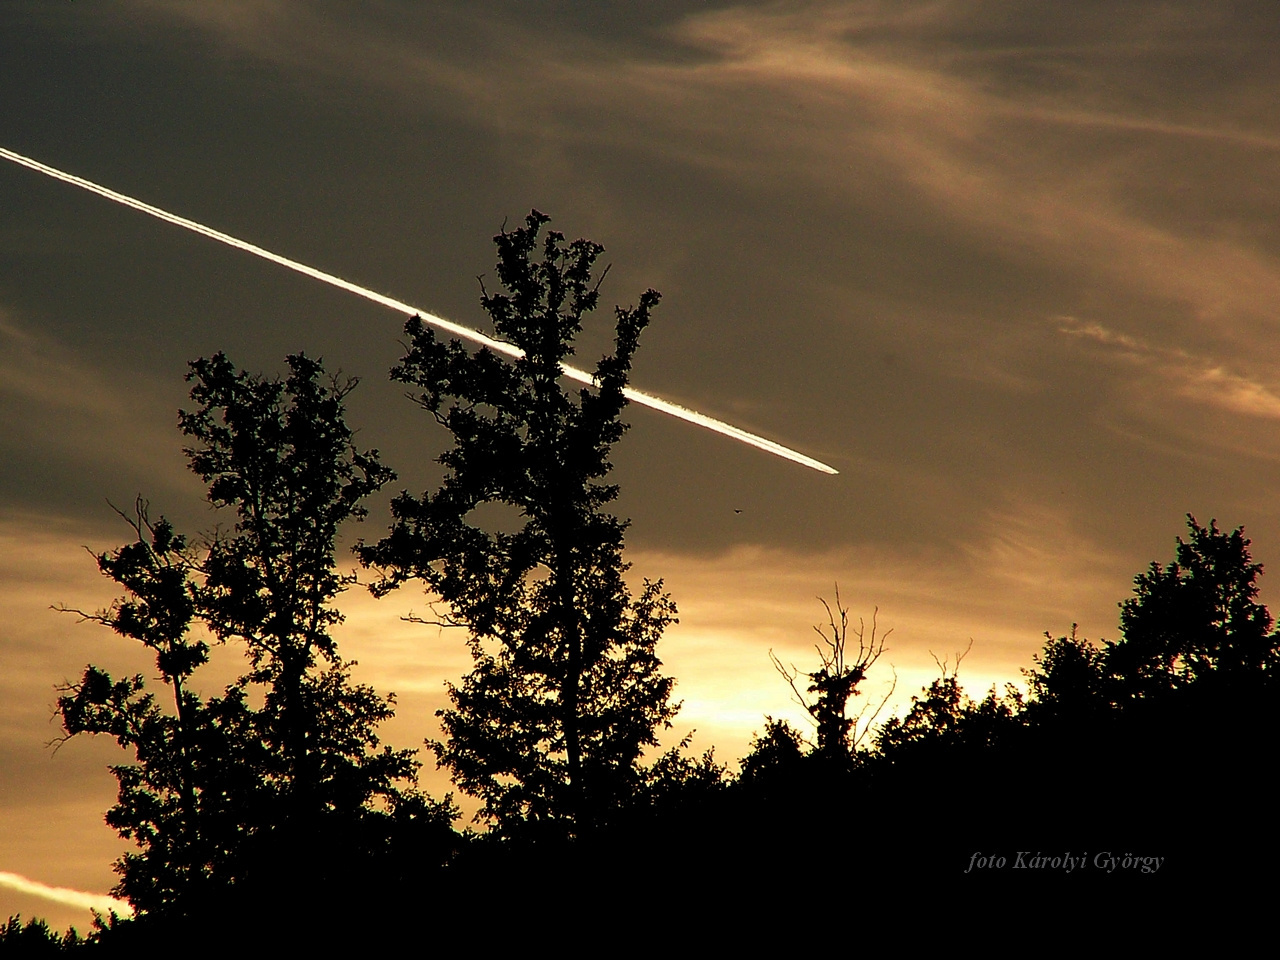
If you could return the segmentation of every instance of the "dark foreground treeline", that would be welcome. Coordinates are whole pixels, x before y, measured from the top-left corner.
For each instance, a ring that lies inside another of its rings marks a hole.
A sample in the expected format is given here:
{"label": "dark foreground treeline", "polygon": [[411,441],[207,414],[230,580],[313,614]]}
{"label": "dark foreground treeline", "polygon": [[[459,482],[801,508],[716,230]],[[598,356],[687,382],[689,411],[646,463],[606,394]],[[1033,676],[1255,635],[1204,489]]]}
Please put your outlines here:
{"label": "dark foreground treeline", "polygon": [[1167,923],[1210,893],[1264,883],[1256,869],[1274,861],[1275,753],[1278,733],[1274,636],[1264,664],[1226,666],[1239,622],[1204,617],[1184,621],[1177,648],[1133,663],[1137,633],[1103,648],[1069,637],[1049,642],[1030,675],[1031,697],[968,700],[951,675],[924,691],[909,714],[882,727],[873,746],[841,762],[804,743],[784,724],[770,724],[733,779],[708,763],[687,763],[584,836],[478,835],[457,832],[437,810],[424,816],[382,819],[368,832],[337,813],[302,836],[282,822],[245,855],[235,884],[208,883],[134,921],[112,921],[85,941],[13,919],[0,933],[5,955],[80,950],[114,953],[165,948],[176,940],[229,947],[275,943],[283,947],[504,945],[572,917],[565,943],[623,942],[650,926],[696,917],[705,936],[737,936],[764,915],[800,917],[824,910],[902,919],[933,903],[950,912],[978,904],[1008,912],[1038,905],[1052,914],[1060,897],[1077,897],[1124,922]]}
{"label": "dark foreground treeline", "polygon": [[[632,594],[624,577],[623,522],[610,514],[609,451],[622,434],[628,367],[658,295],[648,291],[634,309],[616,311],[615,351],[597,364],[592,388],[566,393],[560,367],[597,296],[590,269],[601,248],[548,232],[537,213],[497,239],[502,292],[482,297],[497,336],[523,353],[513,361],[439,340],[417,319],[407,325],[408,353],[391,374],[452,438],[438,490],[394,498],[390,531],[355,550],[378,595],[418,581],[436,602],[430,621],[463,628],[475,667],[453,687],[431,752],[459,789],[480,800],[481,833],[458,828],[456,806],[417,791],[417,751],[385,747],[377,735],[395,700],[354,682],[330,632],[341,617],[334,600],[356,580],[337,561],[337,535],[394,476],[374,451],[355,448],[342,403],[354,383],[327,378],[319,362],[295,355],[284,381],[250,376],[220,355],[191,364],[193,409],[179,415],[190,463],[224,520],[205,535],[185,536],[140,500],[126,517],[135,539],[97,561],[124,594],[109,608],[83,615],[154,654],[158,680],[112,676],[95,665],[61,688],[57,706],[66,736],[109,735],[133,757],[112,770],[120,788],[106,821],[137,847],[115,867],[135,920],[105,919],[86,940],[14,918],[0,932],[4,953],[169,951],[176,944],[227,948],[455,945],[473,952],[544,942],[598,953],[673,935],[677,921],[700,938],[834,928],[863,916],[911,915],[929,902],[990,904],[1071,894],[1174,905],[1185,892],[1247,881],[1275,850],[1271,821],[1280,646],[1243,533],[1191,524],[1173,563],[1144,572],[1122,608],[1120,641],[1096,645],[1074,635],[1049,641],[1026,675],[1028,690],[969,699],[951,668],[899,716],[869,730],[849,715],[884,641],[850,625],[837,597],[812,671],[776,665],[814,721],[813,742],[769,719],[735,777],[711,758],[654,749],[677,712],[655,648],[676,607],[656,582]],[[198,678],[214,644],[234,645],[245,654],[245,675],[212,696]],[[476,518],[494,504],[518,518],[515,530],[492,531]]]}

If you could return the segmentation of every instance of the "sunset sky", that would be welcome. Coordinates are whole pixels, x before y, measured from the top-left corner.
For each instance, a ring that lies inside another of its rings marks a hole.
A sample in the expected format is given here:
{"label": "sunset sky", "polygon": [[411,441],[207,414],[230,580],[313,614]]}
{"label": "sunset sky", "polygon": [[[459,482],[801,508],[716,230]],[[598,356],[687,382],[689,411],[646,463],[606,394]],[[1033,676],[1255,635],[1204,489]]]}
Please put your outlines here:
{"label": "sunset sky", "polygon": [[[648,286],[664,294],[634,366],[633,385],[776,440],[839,469],[829,477],[643,409],[628,410],[632,428],[614,455],[634,577],[664,577],[682,615],[659,649],[685,706],[670,735],[732,762],[768,714],[802,720],[767,653],[810,667],[823,596],[893,633],[867,692],[880,694],[896,669],[898,706],[973,641],[959,675],[972,694],[1019,679],[1048,632],[1115,638],[1118,603],[1150,560],[1169,561],[1186,513],[1246,529],[1263,564],[1280,555],[1280,350],[1280,26],[1273,3],[914,0],[739,3],[686,0],[465,0],[306,4],[272,0],[0,0],[0,145],[457,321],[484,328],[476,275],[494,273],[493,233],[537,207],[564,233],[602,242],[612,268],[576,359],[589,367],[608,345],[613,304],[631,305]],[[176,425],[187,361],[224,350],[239,367],[275,374],[299,350],[361,379],[348,420],[416,494],[434,484],[446,437],[386,379],[401,354],[402,316],[12,164],[0,162],[0,919],[16,911],[84,925],[85,908],[19,893],[3,874],[100,895],[114,884],[110,861],[129,847],[101,822],[117,786],[105,766],[124,756],[111,743],[73,741],[52,752],[54,687],[94,662],[118,671],[156,672],[139,648],[49,606],[98,608],[115,595],[87,554],[123,544],[130,530],[111,511],[141,495],[182,529],[197,533],[219,522],[186,466]],[[399,696],[387,741],[408,747],[437,732],[433,712],[469,663],[461,636],[400,621],[429,600],[408,588],[380,602],[352,591],[338,640],[358,679]],[[227,648],[207,670],[206,696],[235,675],[242,652]],[[385,497],[347,540],[378,537],[387,517]],[[423,783],[438,795],[449,787],[426,756]]]}

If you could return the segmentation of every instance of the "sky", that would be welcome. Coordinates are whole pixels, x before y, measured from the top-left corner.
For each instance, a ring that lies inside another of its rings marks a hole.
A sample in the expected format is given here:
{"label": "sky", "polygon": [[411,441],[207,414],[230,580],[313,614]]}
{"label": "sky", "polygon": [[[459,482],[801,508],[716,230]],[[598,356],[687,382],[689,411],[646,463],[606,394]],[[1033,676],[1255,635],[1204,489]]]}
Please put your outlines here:
{"label": "sky", "polygon": [[[588,366],[609,346],[611,312],[652,286],[664,295],[634,363],[633,385],[788,445],[841,471],[826,476],[635,406],[614,459],[633,577],[663,577],[681,615],[658,649],[685,705],[670,735],[732,762],[769,715],[804,720],[768,655],[811,668],[823,596],[891,635],[865,690],[878,699],[896,671],[895,708],[967,648],[959,676],[972,693],[1019,680],[1048,633],[1115,639],[1118,604],[1150,561],[1169,561],[1187,514],[1245,530],[1264,566],[1280,551],[1280,357],[1275,349],[1280,298],[1280,37],[1271,3],[992,0],[755,2],[512,0],[300,4],[274,0],[0,0],[0,145],[464,324],[484,328],[477,275],[494,273],[493,233],[538,208],[566,235],[600,241],[611,269],[577,355]],[[154,675],[154,664],[120,637],[50,606],[96,610],[115,596],[88,555],[126,543],[130,531],[111,510],[142,497],[186,531],[218,522],[185,464],[177,425],[187,361],[222,350],[240,367],[273,375],[299,350],[360,379],[347,419],[416,494],[433,486],[446,437],[386,379],[402,352],[400,315],[6,162],[0,175],[0,910],[85,925],[84,901],[34,894],[6,876],[100,896],[112,887],[111,860],[130,847],[101,822],[116,790],[107,765],[127,758],[112,744],[83,739],[52,748],[55,688],[90,664]],[[342,598],[341,654],[359,661],[356,678],[399,697],[385,740],[408,747],[433,734],[446,683],[469,669],[462,638],[400,620],[430,600],[408,588],[379,602],[356,590]],[[224,649],[206,671],[206,695],[236,674],[241,651]],[[342,548],[386,525],[385,499]],[[440,795],[448,781],[425,760],[423,785]]]}

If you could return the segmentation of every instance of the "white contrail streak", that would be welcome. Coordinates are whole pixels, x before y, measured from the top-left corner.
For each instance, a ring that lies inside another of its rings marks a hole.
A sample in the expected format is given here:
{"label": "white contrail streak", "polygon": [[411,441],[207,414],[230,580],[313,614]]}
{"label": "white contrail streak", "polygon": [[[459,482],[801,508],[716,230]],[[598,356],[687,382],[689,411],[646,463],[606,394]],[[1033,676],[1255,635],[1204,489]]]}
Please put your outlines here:
{"label": "white contrail streak", "polygon": [[[497,353],[516,358],[524,356],[521,349],[440,317],[315,268],[295,261],[242,240],[1,147],[0,156],[51,177],[71,184],[167,222],[244,251],[410,316],[418,316],[425,322],[452,335],[481,345]],[[836,475],[838,471],[826,464],[782,445],[722,421],[627,386],[622,392],[631,401],[742,442],[777,456],[827,474]],[[584,370],[562,363],[562,374],[571,379],[591,386],[595,383],[593,376]]]}
{"label": "white contrail streak", "polygon": [[105,915],[113,912],[123,917],[132,917],[133,909],[129,903],[111,897],[107,895],[87,893],[67,888],[50,886],[12,872],[0,872],[0,887],[7,887],[15,891],[65,905],[94,911]]}

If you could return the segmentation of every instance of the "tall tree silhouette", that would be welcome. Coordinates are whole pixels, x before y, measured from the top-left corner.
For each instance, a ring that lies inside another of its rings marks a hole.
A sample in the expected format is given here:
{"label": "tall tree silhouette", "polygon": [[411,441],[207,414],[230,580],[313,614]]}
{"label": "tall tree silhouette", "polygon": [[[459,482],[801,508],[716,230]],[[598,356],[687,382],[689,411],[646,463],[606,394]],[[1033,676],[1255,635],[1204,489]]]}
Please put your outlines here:
{"label": "tall tree silhouette", "polygon": [[[639,757],[677,710],[669,701],[672,681],[662,676],[654,645],[677,611],[659,583],[649,583],[633,598],[624,580],[623,537],[627,523],[604,511],[618,490],[604,480],[611,468],[609,452],[627,428],[620,418],[631,360],[660,295],[647,290],[633,309],[616,309],[614,352],[598,361],[594,387],[569,394],[560,385],[560,366],[598,297],[591,270],[603,248],[585,239],[567,244],[558,231],[539,236],[548,217],[534,211],[520,228],[496,235],[498,276],[506,292],[481,296],[498,336],[520,348],[525,356],[510,364],[484,349],[472,354],[459,341],[442,342],[416,318],[406,326],[411,348],[391,377],[416,389],[415,400],[453,435],[453,447],[439,458],[447,472],[438,492],[396,498],[391,534],[361,556],[388,572],[378,589],[386,591],[408,578],[420,578],[447,607],[444,621],[467,628],[475,669],[449,691],[453,708],[440,712],[446,739],[431,746],[463,790],[484,799],[482,815],[506,833],[529,827],[579,834],[635,793],[644,779]],[[504,504],[518,512],[521,522],[516,532],[486,531],[472,513],[485,504]]]}
{"label": "tall tree silhouette", "polygon": [[[135,763],[115,766],[120,798],[107,820],[141,849],[118,862],[121,893],[143,914],[184,912],[210,891],[210,884],[249,886],[315,867],[321,854],[332,860],[343,839],[363,833],[362,821],[382,816],[374,802],[423,806],[419,798],[396,787],[416,772],[412,751],[379,750],[376,726],[392,715],[392,702],[351,681],[328,629],[342,619],[331,602],[354,578],[338,573],[334,553],[338,526],[364,515],[363,499],[393,477],[374,452],[357,452],[343,417],[343,399],[355,382],[325,384],[319,363],[293,355],[286,382],[238,373],[222,354],[191,363],[192,396],[200,409],[180,415],[181,428],[195,443],[186,451],[193,471],[208,483],[210,502],[234,511],[234,522],[194,544],[163,518],[153,521],[141,499],[129,520],[137,541],[98,557],[99,568],[127,591],[113,606],[88,616],[151,649],[173,704],[166,708],[139,675],[118,680],[92,665],[58,700],[66,734],[106,733],[134,752]],[[243,643],[251,669],[219,697],[203,699],[192,692],[191,677],[208,659],[210,641]]]}
{"label": "tall tree silhouette", "polygon": [[[322,384],[320,364],[302,355],[288,358],[292,373],[284,384],[236,372],[224,355],[192,363],[192,397],[202,408],[180,416],[182,430],[199,444],[187,450],[192,470],[209,485],[209,500],[216,506],[233,508],[237,517],[231,534],[218,533],[208,541],[197,599],[204,618],[219,640],[243,640],[253,669],[248,679],[267,688],[264,714],[272,719],[271,740],[285,764],[290,796],[299,813],[339,804],[347,776],[364,777],[346,762],[362,749],[354,742],[338,749],[344,712],[351,719],[370,706],[347,700],[349,691],[329,628],[343,619],[331,601],[356,579],[336,570],[335,541],[341,523],[366,516],[363,500],[395,476],[379,462],[377,452],[357,452],[341,404],[355,382]],[[328,715],[337,706],[340,717]]]}

